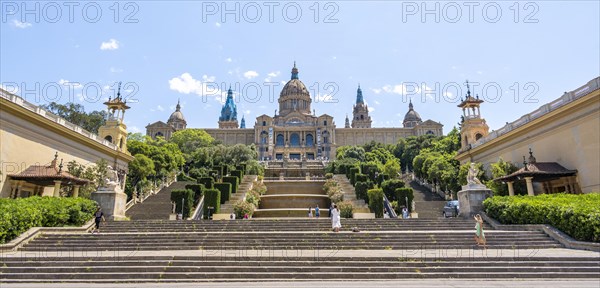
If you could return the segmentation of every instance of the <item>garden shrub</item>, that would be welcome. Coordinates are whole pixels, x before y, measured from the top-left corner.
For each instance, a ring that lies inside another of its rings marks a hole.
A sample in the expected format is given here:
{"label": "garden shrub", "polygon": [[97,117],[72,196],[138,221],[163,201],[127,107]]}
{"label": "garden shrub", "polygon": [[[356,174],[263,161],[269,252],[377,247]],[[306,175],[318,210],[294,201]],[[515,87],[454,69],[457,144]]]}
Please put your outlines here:
{"label": "garden shrub", "polygon": [[[411,205],[414,198],[413,192],[412,188],[403,187],[405,188],[396,188],[395,193],[396,200],[398,204],[398,206],[406,206],[409,212],[415,212],[413,211],[412,210],[412,205]],[[408,197],[408,202],[406,202],[406,197]]]}
{"label": "garden shrub", "polygon": [[388,199],[389,201],[393,201],[398,200],[396,197],[395,190],[399,188],[403,188],[405,184],[404,183],[404,182],[398,179],[392,179],[388,180],[384,180],[380,186],[382,189],[385,195]]}
{"label": "garden shrub", "polygon": [[355,167],[349,169],[349,177],[348,177],[352,185],[354,186],[356,181],[356,174],[358,174],[360,173],[360,169]]}
{"label": "garden shrub", "polygon": [[198,183],[204,185],[204,186],[206,189],[210,189],[213,188],[214,180],[212,177],[202,177],[197,180]]}
{"label": "garden shrub", "polygon": [[195,181],[197,180],[193,178],[188,176],[181,172],[177,176],[177,181]]}
{"label": "garden shrub", "polygon": [[194,192],[194,202],[193,206],[196,207],[202,195],[204,189],[204,185],[200,184],[189,184],[185,186],[185,188]]}
{"label": "garden shrub", "polygon": [[234,204],[233,209],[236,216],[236,219],[243,219],[244,215],[247,214],[250,218],[253,214],[256,206],[253,204],[246,201],[239,200]]}
{"label": "garden shrub", "polygon": [[340,210],[340,217],[343,218],[353,218],[353,206],[352,202],[348,201],[344,201],[337,204],[337,205]]}
{"label": "garden shrub", "polygon": [[357,182],[365,182],[369,180],[368,177],[368,175],[363,174],[359,173],[355,175],[355,186]]}
{"label": "garden shrub", "polygon": [[359,199],[361,199],[368,203],[368,195],[367,193],[368,189],[372,188],[372,183],[371,185],[370,181],[366,181],[368,182],[357,182],[355,188],[356,197]]}
{"label": "garden shrub", "polygon": [[370,210],[375,213],[375,217],[378,218],[382,218],[383,216],[383,198],[384,194],[382,190],[382,189],[377,188],[379,189],[372,189],[368,190],[369,206]]}
{"label": "garden shrub", "polygon": [[230,175],[233,176],[238,177],[240,182],[242,181],[243,177],[243,172],[239,170],[234,170],[230,172]]}
{"label": "garden shrub", "polygon": [[65,197],[65,198],[32,196],[34,197],[11,199],[0,199],[0,243],[5,243],[17,237],[32,227],[49,227],[72,226],[81,226],[91,219],[97,207],[97,203],[92,200],[84,198],[75,198]]}
{"label": "garden shrub", "polygon": [[595,193],[581,195],[569,194],[545,194],[534,196],[495,196],[487,199],[483,202],[486,213],[491,217],[504,224],[548,224],[553,226],[578,240],[583,241],[600,242],[600,194]]}
{"label": "garden shrub", "polygon": [[170,198],[173,203],[174,201],[176,205],[175,212],[179,214],[182,210],[182,198],[183,200],[183,219],[190,217],[194,200],[194,191],[187,189],[182,189],[176,190],[171,191],[171,196]]}
{"label": "garden shrub", "polygon": [[240,178],[239,178],[235,176],[225,176],[222,181],[225,183],[230,183],[231,185],[231,193],[237,193]]}
{"label": "garden shrub", "polygon": [[259,207],[260,201],[260,194],[258,191],[252,190],[248,192],[247,191],[245,201],[252,204],[256,207]]}
{"label": "garden shrub", "polygon": [[215,189],[218,189],[221,193],[221,199],[220,197],[221,204],[223,204],[227,202],[230,198],[231,194],[231,184],[229,183],[216,183],[213,185]]}
{"label": "garden shrub", "polygon": [[333,177],[333,173],[326,173],[325,175],[325,179],[332,179]]}
{"label": "garden shrub", "polygon": [[219,213],[220,211],[221,195],[220,197],[221,192],[217,189],[213,188],[209,189],[205,189],[204,192],[204,218],[208,218],[208,207],[214,207],[213,214]]}

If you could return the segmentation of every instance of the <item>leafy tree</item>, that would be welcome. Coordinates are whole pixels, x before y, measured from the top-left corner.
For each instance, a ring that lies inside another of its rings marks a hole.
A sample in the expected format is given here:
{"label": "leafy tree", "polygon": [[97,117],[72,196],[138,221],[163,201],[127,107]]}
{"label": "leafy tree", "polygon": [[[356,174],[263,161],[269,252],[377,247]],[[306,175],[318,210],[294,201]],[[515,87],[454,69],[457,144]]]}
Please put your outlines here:
{"label": "leafy tree", "polygon": [[[505,196],[509,195],[508,191],[508,187],[506,183],[494,181],[493,179],[504,176],[509,175],[520,169],[510,162],[506,162],[501,158],[496,162],[491,164],[492,179],[485,182],[486,186],[493,191],[495,196]],[[514,195],[527,195],[526,186],[525,181],[517,181],[513,182]]]}
{"label": "leafy tree", "polygon": [[394,178],[397,177],[397,176],[400,171],[400,164],[399,164],[397,159],[394,158],[389,160],[385,164],[383,170],[385,174],[390,175],[390,177]]}
{"label": "leafy tree", "polygon": [[341,146],[336,149],[336,157],[340,160],[347,159],[349,158],[356,159],[361,162],[366,160],[365,159],[365,149],[359,146]]}
{"label": "leafy tree", "polygon": [[41,105],[42,108],[47,110],[58,116],[63,118],[67,121],[79,126],[80,126],[84,129],[93,133],[97,133],[100,126],[104,125],[105,121],[107,117],[107,112],[103,110],[101,111],[93,111],[89,113],[86,113],[83,105],[79,104],[72,103],[60,104],[55,102],[51,102],[50,104]]}
{"label": "leafy tree", "polygon": [[176,144],[179,148],[184,154],[191,154],[198,148],[203,147],[207,147],[213,144],[214,140],[207,132],[201,129],[186,129],[174,132],[169,141]]}

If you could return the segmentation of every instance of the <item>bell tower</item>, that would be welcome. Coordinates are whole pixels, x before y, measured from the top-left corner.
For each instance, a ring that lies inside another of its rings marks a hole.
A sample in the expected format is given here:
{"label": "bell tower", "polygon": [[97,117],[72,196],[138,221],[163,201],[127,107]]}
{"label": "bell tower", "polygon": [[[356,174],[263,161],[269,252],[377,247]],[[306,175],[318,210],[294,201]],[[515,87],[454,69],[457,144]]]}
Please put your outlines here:
{"label": "bell tower", "polygon": [[477,97],[472,97],[467,79],[466,83],[468,91],[467,92],[466,99],[462,100],[458,107],[463,109],[463,113],[460,133],[461,135],[461,152],[470,149],[471,145],[483,137],[487,136],[489,132],[489,128],[486,123],[485,119],[481,118],[480,111],[480,104],[485,102]]}
{"label": "bell tower", "polygon": [[108,112],[108,118],[103,126],[99,127],[98,133],[100,137],[116,145],[121,152],[128,153],[127,148],[127,128],[123,121],[124,117],[125,111],[130,108],[122,98],[120,93],[121,87],[121,82],[119,82],[118,87],[117,96],[113,99],[109,98],[109,100],[103,104],[107,106]]}

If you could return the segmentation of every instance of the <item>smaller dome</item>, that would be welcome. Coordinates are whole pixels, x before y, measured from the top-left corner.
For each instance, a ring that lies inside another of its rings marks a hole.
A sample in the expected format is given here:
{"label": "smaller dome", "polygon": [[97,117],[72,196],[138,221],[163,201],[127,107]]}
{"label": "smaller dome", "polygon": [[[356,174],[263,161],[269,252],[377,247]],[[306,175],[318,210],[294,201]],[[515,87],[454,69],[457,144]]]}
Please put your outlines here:
{"label": "smaller dome", "polygon": [[420,122],[422,121],[420,115],[414,110],[409,110],[406,114],[404,118],[404,121],[407,122],[413,122],[415,121]]}
{"label": "smaller dome", "polygon": [[186,121],[184,117],[182,112],[179,110],[181,109],[179,101],[176,107],[176,111],[173,112],[170,116],[168,120],[168,123],[176,121]]}

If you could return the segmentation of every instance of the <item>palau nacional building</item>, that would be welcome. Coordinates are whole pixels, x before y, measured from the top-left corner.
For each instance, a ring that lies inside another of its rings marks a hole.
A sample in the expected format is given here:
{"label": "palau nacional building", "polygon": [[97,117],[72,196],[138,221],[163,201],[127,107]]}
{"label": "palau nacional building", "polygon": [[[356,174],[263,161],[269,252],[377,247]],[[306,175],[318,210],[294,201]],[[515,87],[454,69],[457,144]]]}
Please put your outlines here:
{"label": "palau nacional building", "polygon": [[[272,117],[264,114],[257,117],[253,128],[246,128],[245,118],[238,122],[237,110],[233,95],[233,91],[229,88],[226,102],[222,108],[218,123],[218,129],[210,128],[203,129],[214,138],[227,145],[240,144],[255,144],[259,152],[259,159],[316,159],[320,158],[335,159],[335,152],[337,147],[345,145],[362,145],[373,141],[388,144],[395,144],[399,139],[411,136],[430,134],[439,136],[443,134],[443,124],[430,120],[422,121],[421,117],[414,109],[413,104],[409,103],[408,111],[403,119],[403,128],[372,128],[372,121],[360,87],[357,88],[356,102],[352,109],[352,119],[346,117],[344,128],[337,127],[333,117],[327,114],[317,115],[311,108],[311,96],[307,88],[299,78],[299,73],[295,63],[291,73],[291,79],[284,85],[278,100],[279,108]],[[178,102],[176,111],[172,113],[167,122],[158,121],[146,127],[146,134],[154,138],[163,137],[168,140],[174,132],[187,128],[187,124]]]}

